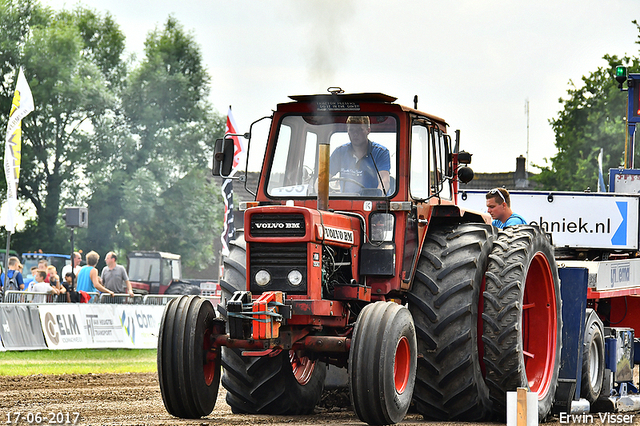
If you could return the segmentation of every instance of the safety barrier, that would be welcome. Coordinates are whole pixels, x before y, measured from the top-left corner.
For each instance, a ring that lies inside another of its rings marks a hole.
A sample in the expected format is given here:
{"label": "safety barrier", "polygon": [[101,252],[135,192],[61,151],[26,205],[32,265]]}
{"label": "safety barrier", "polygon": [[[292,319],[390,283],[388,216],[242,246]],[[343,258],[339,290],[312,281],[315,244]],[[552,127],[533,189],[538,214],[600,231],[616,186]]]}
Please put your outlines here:
{"label": "safety barrier", "polygon": [[[183,296],[181,295],[137,295],[131,296],[125,293],[111,295],[106,293],[88,292],[90,299],[88,303],[109,304],[153,305],[166,305],[170,300]],[[50,293],[13,290],[8,290],[5,294],[5,298],[4,303],[47,303],[66,302],[66,295],[55,295]],[[200,297],[208,299],[216,306],[220,301],[220,296],[216,295],[208,295]]]}
{"label": "safety barrier", "polygon": [[[16,290],[8,290],[5,294],[4,303],[45,303],[66,302],[66,294],[59,295],[43,292],[22,291]],[[90,299],[88,303],[94,303],[98,300],[99,292],[89,292]]]}
{"label": "safety barrier", "polygon": [[127,294],[119,294],[117,293],[112,296],[107,293],[100,294],[98,299],[98,303],[105,304],[143,304],[143,300],[144,296],[138,295],[131,296]]}

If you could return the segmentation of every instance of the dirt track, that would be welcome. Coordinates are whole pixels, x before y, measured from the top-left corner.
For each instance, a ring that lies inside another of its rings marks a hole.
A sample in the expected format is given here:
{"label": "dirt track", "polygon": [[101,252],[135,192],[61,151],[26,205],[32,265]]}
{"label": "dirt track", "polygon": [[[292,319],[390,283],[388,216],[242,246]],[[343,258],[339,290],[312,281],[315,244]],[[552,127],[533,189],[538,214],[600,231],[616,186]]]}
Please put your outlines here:
{"label": "dirt track", "polygon": [[[250,416],[233,414],[224,401],[224,390],[221,388],[214,412],[206,418],[198,420],[181,420],[168,415],[163,405],[156,374],[104,374],[14,377],[0,377],[0,424],[7,424],[8,419],[14,424],[24,425],[35,424],[35,413],[40,413],[43,417],[41,424],[63,424],[68,412],[71,420],[75,419],[74,413],[80,413],[76,424],[89,425],[291,425],[364,425],[350,409],[331,407],[330,403],[324,408],[316,408],[316,414],[309,416]],[[441,426],[470,426],[471,423],[455,423],[425,422],[420,415],[409,414],[402,424]],[[30,416],[15,423],[15,412],[21,412],[21,416]],[[560,425],[558,421],[546,425]],[[484,423],[484,425],[496,425],[499,423]],[[594,425],[603,424],[596,419]]]}

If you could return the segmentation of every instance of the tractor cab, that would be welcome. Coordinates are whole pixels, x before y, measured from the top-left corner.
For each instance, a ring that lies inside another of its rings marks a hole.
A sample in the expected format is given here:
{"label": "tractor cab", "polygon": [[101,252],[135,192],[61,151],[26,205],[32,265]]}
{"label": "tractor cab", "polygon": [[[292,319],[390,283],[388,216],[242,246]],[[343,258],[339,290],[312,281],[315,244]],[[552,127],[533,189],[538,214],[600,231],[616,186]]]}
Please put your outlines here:
{"label": "tractor cab", "polygon": [[[334,92],[324,95],[290,96],[294,102],[279,105],[273,117],[255,205],[245,213],[245,237],[249,245],[249,263],[253,253],[264,251],[276,257],[284,243],[296,241],[319,244],[315,250],[311,245],[300,249],[301,260],[307,272],[315,270],[327,289],[324,294],[334,296],[335,285],[359,285],[371,288],[373,299],[385,300],[396,292],[409,287],[419,249],[419,239],[432,216],[445,220],[462,221],[462,213],[454,206],[457,183],[458,153],[453,151],[451,138],[446,132],[447,125],[443,119],[393,103],[397,98],[378,93],[346,94]],[[213,174],[228,175],[233,142],[218,140]],[[252,268],[247,289],[259,290],[254,274],[261,272],[286,276],[292,269],[288,266],[281,271],[276,260],[264,263],[256,257],[256,261],[265,268]],[[275,278],[265,289],[290,290],[290,284],[275,285]],[[317,256],[317,260],[306,267],[307,256]],[[327,225],[332,222],[347,222],[343,228]],[[326,268],[315,268],[321,257]],[[465,176],[469,176],[470,169],[463,167]]]}

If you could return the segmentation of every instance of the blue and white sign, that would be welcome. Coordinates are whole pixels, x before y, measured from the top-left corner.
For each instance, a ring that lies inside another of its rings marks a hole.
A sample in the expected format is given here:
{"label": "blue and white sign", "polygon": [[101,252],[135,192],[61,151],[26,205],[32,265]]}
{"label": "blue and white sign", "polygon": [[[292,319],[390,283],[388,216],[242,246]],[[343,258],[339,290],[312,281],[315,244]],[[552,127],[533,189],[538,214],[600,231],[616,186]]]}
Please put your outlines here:
{"label": "blue and white sign", "polygon": [[[511,206],[514,212],[523,216],[528,223],[538,225],[543,229],[552,234],[553,242],[556,247],[614,249],[638,249],[638,244],[640,196],[628,194],[600,193],[547,192],[513,191],[511,195]],[[486,212],[486,191],[480,190],[460,191],[458,198],[460,207],[465,209]]]}

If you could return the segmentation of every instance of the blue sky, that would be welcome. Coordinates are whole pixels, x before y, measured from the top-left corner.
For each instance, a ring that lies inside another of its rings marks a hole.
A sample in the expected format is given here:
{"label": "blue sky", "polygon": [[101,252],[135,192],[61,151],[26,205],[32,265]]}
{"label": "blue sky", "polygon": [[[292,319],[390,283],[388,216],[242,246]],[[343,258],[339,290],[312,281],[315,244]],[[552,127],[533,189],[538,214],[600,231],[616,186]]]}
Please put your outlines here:
{"label": "blue sky", "polygon": [[[607,64],[601,58],[606,54],[638,56],[638,29],[630,22],[640,16],[640,3],[636,0],[541,0],[534,2],[503,0],[414,1],[346,0],[195,1],[139,0],[83,0],[83,5],[113,15],[126,36],[129,53],[141,56],[146,32],[162,26],[171,13],[195,36],[212,81],[211,104],[223,115],[231,104],[240,131],[245,132],[252,121],[266,115],[290,95],[324,93],[329,86],[338,86],[349,92],[380,92],[397,97],[400,103],[411,106],[415,94],[419,97],[419,109],[446,119],[452,130],[461,129],[461,147],[474,154],[471,166],[478,172],[499,172],[515,170],[515,157],[527,154],[527,120],[524,100],[529,99],[529,163],[541,163],[555,154],[554,135],[548,122],[560,109],[559,98],[565,95],[571,81],[581,86],[581,77]],[[62,0],[40,0],[56,10],[74,7],[79,2]]]}

